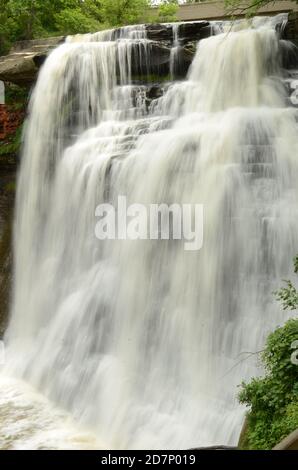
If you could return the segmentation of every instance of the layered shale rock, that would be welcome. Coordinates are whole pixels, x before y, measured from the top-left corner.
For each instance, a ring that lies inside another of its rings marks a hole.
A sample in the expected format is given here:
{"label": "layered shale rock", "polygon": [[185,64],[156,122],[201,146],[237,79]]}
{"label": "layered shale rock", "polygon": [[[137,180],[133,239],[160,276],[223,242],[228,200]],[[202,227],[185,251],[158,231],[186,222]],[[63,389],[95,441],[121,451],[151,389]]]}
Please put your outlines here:
{"label": "layered shale rock", "polygon": [[[35,82],[39,69],[52,49],[65,41],[65,37],[60,36],[41,40],[23,41],[16,43],[9,55],[0,58],[0,80],[23,86],[30,86]],[[165,77],[170,71],[170,52],[174,39],[174,29],[172,24],[147,24],[146,29],[147,37],[149,41],[148,46],[151,50],[150,55],[152,59],[149,69],[145,61],[145,53],[143,61],[132,60],[132,72],[134,76],[141,76],[147,74],[158,74]],[[205,21],[200,21],[191,23],[183,23],[179,24],[179,42],[181,46],[180,76],[185,76],[194,55],[196,49],[195,45],[197,41],[212,34],[210,22]],[[113,40],[117,40],[121,35],[121,28],[114,30],[113,36]]]}
{"label": "layered shale rock", "polygon": [[22,41],[15,44],[9,55],[0,58],[0,80],[17,84],[18,85],[31,85],[35,80],[40,67],[51,50],[64,41],[64,37],[56,37],[43,40]]}

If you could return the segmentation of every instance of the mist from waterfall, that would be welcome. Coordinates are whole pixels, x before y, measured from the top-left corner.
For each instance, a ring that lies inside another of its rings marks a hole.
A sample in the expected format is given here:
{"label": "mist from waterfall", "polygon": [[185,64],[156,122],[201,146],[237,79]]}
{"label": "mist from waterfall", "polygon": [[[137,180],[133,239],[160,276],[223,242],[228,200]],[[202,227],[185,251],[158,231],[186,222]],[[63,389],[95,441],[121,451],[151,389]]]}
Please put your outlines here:
{"label": "mist from waterfall", "polygon": [[[292,259],[298,248],[298,174],[296,109],[289,106],[280,59],[280,43],[273,19],[256,19],[252,25],[244,21],[220,26],[221,32],[200,41],[186,80],[163,85],[164,94],[148,104],[145,85],[134,83],[133,69],[139,66],[140,74],[150,76],[153,45],[142,26],[70,38],[51,53],[41,70],[31,99],[18,187],[15,227],[15,283],[11,318],[6,337],[8,347],[6,373],[26,380],[98,436],[108,449],[178,449],[219,444],[236,444],[245,411],[237,402],[237,384],[259,372],[256,355],[246,355],[262,349],[266,335],[287,318],[271,295],[283,278],[290,277]],[[103,202],[116,203],[118,195],[125,195],[129,203],[204,204],[204,245],[200,251],[187,252],[182,242],[175,240],[97,240],[94,233],[96,207]],[[180,47],[177,26],[174,47]]]}

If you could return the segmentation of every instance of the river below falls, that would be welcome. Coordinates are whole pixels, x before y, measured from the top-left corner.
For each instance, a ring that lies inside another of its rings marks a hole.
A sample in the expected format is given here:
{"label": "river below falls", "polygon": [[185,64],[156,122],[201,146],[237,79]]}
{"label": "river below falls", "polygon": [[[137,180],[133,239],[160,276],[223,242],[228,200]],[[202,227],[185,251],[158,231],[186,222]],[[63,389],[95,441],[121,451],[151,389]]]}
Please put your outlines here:
{"label": "river below falls", "polygon": [[54,407],[46,398],[24,382],[5,376],[0,376],[0,450],[28,450],[32,449],[39,450],[88,450],[103,449],[104,447],[92,433],[80,428],[74,423],[73,419],[66,412]]}

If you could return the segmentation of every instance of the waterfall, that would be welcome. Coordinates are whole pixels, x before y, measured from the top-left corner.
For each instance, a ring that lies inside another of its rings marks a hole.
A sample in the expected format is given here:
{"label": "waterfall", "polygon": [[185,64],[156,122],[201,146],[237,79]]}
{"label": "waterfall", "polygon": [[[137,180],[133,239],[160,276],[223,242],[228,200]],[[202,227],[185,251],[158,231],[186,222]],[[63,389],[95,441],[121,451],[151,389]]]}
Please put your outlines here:
{"label": "waterfall", "polygon": [[[154,43],[146,37],[146,27],[131,27],[72,38],[52,52],[42,68],[31,99],[18,187],[15,227],[15,284],[10,324],[6,335],[7,351],[6,372],[31,384],[94,433],[109,448],[179,449],[218,444],[236,444],[245,412],[237,402],[238,383],[260,372],[255,353],[262,349],[266,335],[287,318],[271,295],[283,278],[290,278],[292,259],[298,248],[298,174],[296,109],[289,104],[286,80],[281,64],[281,44],[274,20],[268,19],[222,24],[212,36],[200,41],[186,80],[164,85],[159,95],[148,101],[148,85],[135,80],[136,72],[149,80],[153,67]],[[126,196],[129,203],[204,204],[204,244],[200,251],[186,251],[178,240],[98,240],[95,236],[95,208],[103,202],[116,203],[119,194]]]}
{"label": "waterfall", "polygon": [[179,70],[180,47],[179,38],[179,28],[180,24],[179,23],[175,23],[174,25],[173,23],[173,47],[171,48],[170,59],[170,75],[172,79],[173,80],[174,80],[176,75],[177,69]]}

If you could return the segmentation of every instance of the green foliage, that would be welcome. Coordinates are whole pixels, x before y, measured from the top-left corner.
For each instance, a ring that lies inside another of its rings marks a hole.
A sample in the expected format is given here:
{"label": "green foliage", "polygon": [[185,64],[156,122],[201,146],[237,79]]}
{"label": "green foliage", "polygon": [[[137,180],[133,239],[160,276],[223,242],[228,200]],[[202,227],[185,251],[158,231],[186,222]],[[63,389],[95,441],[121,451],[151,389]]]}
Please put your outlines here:
{"label": "green foliage", "polygon": [[57,31],[63,31],[63,34],[68,35],[80,33],[82,34],[91,32],[98,31],[102,29],[102,25],[95,19],[86,15],[79,9],[72,9],[68,8],[60,11],[59,13],[55,14],[55,26]]}
{"label": "green foliage", "polygon": [[2,338],[7,325],[9,307],[10,303],[10,291],[11,281],[12,253],[11,254],[12,241],[13,211],[15,192],[15,177],[11,175],[10,179],[5,186],[5,188],[1,188],[1,198],[2,202],[1,215],[0,253],[0,338]]}
{"label": "green foliage", "polygon": [[[284,326],[278,328],[267,338],[265,350],[261,353],[261,358],[266,374],[263,378],[254,378],[248,383],[242,383],[239,395],[239,401],[250,408],[248,415],[248,429],[245,439],[244,447],[254,449],[270,449],[291,432],[298,428],[298,365],[293,362],[293,343],[298,340],[298,318],[292,318]],[[278,299],[282,301],[283,307],[291,310],[298,307],[297,292],[293,284],[286,280],[287,285],[277,293]],[[294,261],[295,272],[298,272],[298,256]]]}
{"label": "green foliage", "polygon": [[[285,280],[286,287],[281,288],[280,290],[275,293],[277,297],[278,300],[281,301],[284,309],[288,309],[293,310],[298,309],[298,292],[291,281],[289,280]],[[294,272],[297,273],[298,271],[298,256],[296,256],[294,260]]]}
{"label": "green foliage", "polygon": [[262,378],[253,378],[249,384],[242,383],[242,388],[238,398],[240,402],[249,406],[250,410],[248,414],[248,424],[247,447],[253,449],[270,449],[291,432],[298,427],[298,366],[292,363],[291,358],[293,351],[291,347],[292,343],[298,339],[298,319],[291,319],[284,326],[279,328],[269,335],[262,357],[266,372],[266,376]]}
{"label": "green foliage", "polygon": [[142,83],[152,83],[154,84],[159,83],[163,83],[171,81],[171,76],[170,74],[164,75],[151,73],[153,74],[139,75],[141,74],[136,75],[132,75],[132,79],[133,83],[137,84]]}
{"label": "green foliage", "polygon": [[79,0],[0,0],[0,20],[0,54],[7,53],[12,44],[16,41],[21,40],[28,40],[41,37],[45,37],[54,34],[63,34],[64,31],[57,30],[55,15],[66,8],[79,8],[82,2]]}
{"label": "green foliage", "polygon": [[0,0],[0,55],[6,54],[15,41],[23,40],[27,40],[51,36],[91,32],[95,32],[106,27],[120,26],[128,24],[150,21],[150,0]]}
{"label": "green foliage", "polygon": [[179,6],[178,0],[164,0],[160,7],[159,6],[158,20],[162,22],[170,22],[177,21],[177,13]]}
{"label": "green foliage", "polygon": [[148,17],[150,4],[148,0],[101,0],[102,12],[105,23],[113,27],[118,26],[124,25],[141,23],[146,21]]}
{"label": "green foliage", "polygon": [[15,181],[10,181],[10,182],[6,184],[4,189],[6,193],[13,193],[13,195],[16,191],[16,181],[14,180]]}
{"label": "green foliage", "polygon": [[25,108],[28,98],[28,90],[26,87],[22,87],[14,84],[9,84],[7,83],[5,87],[5,101],[6,105],[10,106],[14,110],[18,110],[24,108]]}

